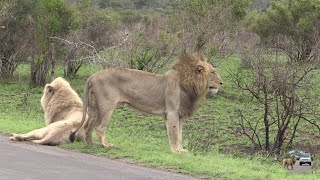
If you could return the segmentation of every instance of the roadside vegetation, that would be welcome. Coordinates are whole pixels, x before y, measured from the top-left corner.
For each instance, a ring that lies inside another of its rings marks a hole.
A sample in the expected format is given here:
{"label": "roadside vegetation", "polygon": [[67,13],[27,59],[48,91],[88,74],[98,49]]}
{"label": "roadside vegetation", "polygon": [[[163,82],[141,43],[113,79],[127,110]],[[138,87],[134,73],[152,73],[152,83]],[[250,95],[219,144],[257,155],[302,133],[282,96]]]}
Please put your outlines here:
{"label": "roadside vegetation", "polygon": [[[176,57],[186,51],[202,50],[221,75],[224,83],[218,95],[210,95],[200,103],[199,107],[193,116],[186,120],[184,131],[184,147],[190,151],[184,154],[171,154],[167,140],[164,120],[160,117],[138,113],[125,106],[119,107],[113,115],[106,136],[115,147],[108,150],[97,145],[87,146],[84,142],[61,145],[62,148],[108,157],[146,166],[170,170],[197,176],[215,179],[317,179],[320,175],[319,157],[320,151],[319,77],[320,58],[319,49],[319,1],[313,1],[270,1],[257,0],[251,1],[210,1],[206,0],[170,1],[121,1],[87,0],[71,1],[53,0],[55,1],[17,0],[0,2],[0,133],[7,135],[13,132],[22,133],[45,126],[40,101],[44,84],[59,76],[66,78],[74,89],[82,96],[83,86],[88,76],[102,69],[112,67],[127,67],[157,73],[162,73],[169,69]],[[292,174],[283,168],[280,161],[292,148],[311,152],[315,160],[313,170],[303,174]],[[50,16],[41,16],[49,12]]]}

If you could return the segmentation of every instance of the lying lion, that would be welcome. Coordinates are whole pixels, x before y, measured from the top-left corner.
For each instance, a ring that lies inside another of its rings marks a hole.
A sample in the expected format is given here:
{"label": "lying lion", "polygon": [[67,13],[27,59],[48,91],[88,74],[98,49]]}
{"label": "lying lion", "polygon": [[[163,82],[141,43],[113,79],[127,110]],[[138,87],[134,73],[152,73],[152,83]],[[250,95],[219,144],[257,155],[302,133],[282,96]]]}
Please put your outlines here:
{"label": "lying lion", "polygon": [[[135,109],[147,113],[163,116],[166,120],[167,133],[169,138],[169,143],[173,152],[183,152],[187,151],[182,146],[182,141],[183,119],[190,116],[196,108],[198,101],[206,95],[208,91],[216,93],[222,83],[221,77],[217,72],[199,52],[192,54],[186,54],[178,58],[172,69],[163,74],[155,74],[137,70],[121,68],[114,68],[101,71],[96,73],[89,77],[85,85],[83,98],[84,102],[83,116],[80,128],[85,120],[86,114],[88,109],[89,118],[85,125],[85,139],[88,144],[92,144],[92,132],[95,127],[100,143],[105,147],[109,147],[114,146],[105,139],[105,132],[112,114],[116,107],[122,103],[126,103]],[[72,143],[74,140],[76,131],[69,136]]]}
{"label": "lying lion", "polygon": [[292,157],[288,159],[283,159],[282,163],[284,168],[286,166],[289,171],[289,168],[287,167],[291,166],[292,171],[293,170],[293,166],[297,160],[296,157],[292,156],[294,157]]}
{"label": "lying lion", "polygon": [[[83,104],[80,98],[76,92],[72,89],[70,85],[67,81],[60,77],[55,79],[52,83],[45,86],[41,100],[41,104],[43,108],[44,112],[45,122],[47,126],[43,128],[37,129],[29,132],[25,134],[11,134],[10,140],[14,141],[31,140],[35,143],[45,145],[57,145],[63,143],[69,142],[69,137],[70,133],[76,130],[80,125],[82,114]],[[84,140],[84,131],[82,128],[76,135],[76,140]]]}

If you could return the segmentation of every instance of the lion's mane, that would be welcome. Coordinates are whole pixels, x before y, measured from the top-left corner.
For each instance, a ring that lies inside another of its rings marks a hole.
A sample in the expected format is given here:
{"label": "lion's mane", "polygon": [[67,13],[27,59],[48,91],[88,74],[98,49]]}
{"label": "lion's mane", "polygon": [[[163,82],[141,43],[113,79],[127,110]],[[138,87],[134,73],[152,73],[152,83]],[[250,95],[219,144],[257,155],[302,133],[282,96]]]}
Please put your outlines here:
{"label": "lion's mane", "polygon": [[[44,113],[46,125],[48,125],[52,123],[60,120],[64,120],[67,115],[70,114],[75,111],[82,111],[83,105],[82,101],[78,94],[72,89],[70,85],[67,81],[60,77],[58,77],[51,83],[46,85],[44,89],[43,95],[41,99],[41,104],[44,111]],[[50,89],[53,88],[53,92],[54,93],[50,94]]]}
{"label": "lion's mane", "polygon": [[191,116],[193,112],[197,106],[197,101],[202,98],[207,94],[208,88],[208,76],[201,74],[197,73],[195,70],[201,61],[205,61],[202,56],[197,53],[191,54],[185,54],[179,57],[175,64],[173,65],[173,69],[178,71],[179,76],[180,80],[180,86],[182,91],[180,95],[181,107],[180,105],[179,113],[181,117],[186,117]]}

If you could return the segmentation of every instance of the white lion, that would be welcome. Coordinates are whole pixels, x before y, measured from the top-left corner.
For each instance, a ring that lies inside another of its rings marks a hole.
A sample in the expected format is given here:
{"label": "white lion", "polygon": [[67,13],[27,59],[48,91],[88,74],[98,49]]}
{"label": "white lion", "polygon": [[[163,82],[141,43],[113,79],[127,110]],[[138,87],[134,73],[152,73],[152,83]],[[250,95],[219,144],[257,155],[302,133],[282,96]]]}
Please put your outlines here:
{"label": "white lion", "polygon": [[[70,133],[76,130],[80,125],[83,112],[83,104],[81,99],[77,93],[73,90],[68,82],[62,78],[58,77],[51,83],[45,86],[41,100],[41,104],[43,108],[46,127],[34,130],[29,132],[25,134],[11,134],[10,140],[14,141],[31,140],[35,143],[45,145],[56,145],[69,142],[69,137]],[[82,127],[76,136],[76,140],[84,140],[84,131]]]}

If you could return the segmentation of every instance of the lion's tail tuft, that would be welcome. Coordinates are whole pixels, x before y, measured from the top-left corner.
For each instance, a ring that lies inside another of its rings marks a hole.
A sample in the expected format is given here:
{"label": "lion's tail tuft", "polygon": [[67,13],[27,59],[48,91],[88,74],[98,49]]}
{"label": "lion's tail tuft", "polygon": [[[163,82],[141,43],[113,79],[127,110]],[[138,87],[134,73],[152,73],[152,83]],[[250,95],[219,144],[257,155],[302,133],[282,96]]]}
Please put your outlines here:
{"label": "lion's tail tuft", "polygon": [[70,142],[73,143],[75,140],[76,132],[78,131],[75,131],[71,133],[69,137]]}

